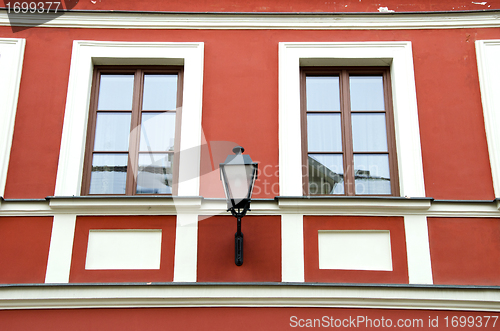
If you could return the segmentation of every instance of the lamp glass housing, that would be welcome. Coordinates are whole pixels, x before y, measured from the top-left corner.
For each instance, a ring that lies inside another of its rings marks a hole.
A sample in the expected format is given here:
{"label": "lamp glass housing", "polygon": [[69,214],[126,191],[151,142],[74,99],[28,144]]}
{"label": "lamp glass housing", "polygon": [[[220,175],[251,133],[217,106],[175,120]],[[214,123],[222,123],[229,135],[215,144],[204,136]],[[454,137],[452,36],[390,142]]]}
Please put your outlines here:
{"label": "lamp glass housing", "polygon": [[258,164],[253,162],[248,155],[243,155],[240,153],[244,150],[236,148],[232,150],[238,154],[229,156],[224,163],[220,164],[221,176],[228,205],[228,209],[235,208],[244,208],[250,201],[254,185],[257,175]]}

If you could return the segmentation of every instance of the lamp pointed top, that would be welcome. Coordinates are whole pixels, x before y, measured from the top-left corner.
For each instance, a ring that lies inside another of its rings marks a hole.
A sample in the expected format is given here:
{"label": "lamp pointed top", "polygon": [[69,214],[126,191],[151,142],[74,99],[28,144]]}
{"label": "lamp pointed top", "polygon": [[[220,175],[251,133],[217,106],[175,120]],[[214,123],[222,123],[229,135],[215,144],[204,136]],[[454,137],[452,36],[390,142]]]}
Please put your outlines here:
{"label": "lamp pointed top", "polygon": [[237,154],[235,155],[242,154],[244,152],[244,148],[240,146],[235,146],[237,147],[234,147],[232,151],[233,151],[233,153]]}

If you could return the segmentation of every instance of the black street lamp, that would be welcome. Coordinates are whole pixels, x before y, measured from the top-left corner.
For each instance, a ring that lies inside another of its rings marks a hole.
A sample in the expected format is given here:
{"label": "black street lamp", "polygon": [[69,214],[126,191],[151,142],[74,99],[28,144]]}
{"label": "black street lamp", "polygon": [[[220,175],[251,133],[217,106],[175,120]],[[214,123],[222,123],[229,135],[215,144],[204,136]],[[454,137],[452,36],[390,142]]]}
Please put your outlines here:
{"label": "black street lamp", "polygon": [[243,235],[241,232],[241,218],[245,216],[250,206],[252,192],[257,175],[258,164],[252,161],[249,155],[243,155],[244,149],[243,147],[238,146],[232,149],[235,155],[230,155],[226,158],[225,162],[220,164],[221,176],[226,196],[228,211],[231,211],[232,215],[237,218],[237,231],[235,235],[235,264],[240,267],[243,263]]}

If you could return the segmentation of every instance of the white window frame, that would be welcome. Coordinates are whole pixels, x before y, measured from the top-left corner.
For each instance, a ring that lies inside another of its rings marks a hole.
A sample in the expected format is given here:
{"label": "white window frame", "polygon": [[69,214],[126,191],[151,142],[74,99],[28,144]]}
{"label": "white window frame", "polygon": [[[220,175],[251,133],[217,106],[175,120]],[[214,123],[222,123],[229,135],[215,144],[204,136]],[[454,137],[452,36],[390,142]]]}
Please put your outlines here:
{"label": "white window frame", "polygon": [[302,166],[300,92],[300,66],[390,66],[392,89],[399,181],[401,196],[412,197],[425,197],[425,190],[420,141],[415,83],[411,42],[405,41],[391,42],[283,42],[279,44],[279,138],[280,196],[302,196]]}
{"label": "white window frame", "polygon": [[21,77],[25,46],[25,39],[13,38],[0,38],[0,101],[0,192],[0,196],[4,195],[8,169],[13,136],[15,119],[17,107]]}
{"label": "white window frame", "polygon": [[59,158],[55,190],[54,196],[81,196],[82,179],[92,78],[94,65],[184,65],[184,75],[183,100],[180,141],[179,178],[186,178],[178,183],[178,196],[199,196],[200,159],[202,104],[204,42],[171,43],[167,42],[120,42],[75,40],[73,46],[65,113]]}
{"label": "white window frame", "polygon": [[478,40],[475,42],[476,48],[477,60],[480,88],[484,119],[489,155],[495,197],[500,197],[500,131],[499,133],[500,122],[500,40]]}

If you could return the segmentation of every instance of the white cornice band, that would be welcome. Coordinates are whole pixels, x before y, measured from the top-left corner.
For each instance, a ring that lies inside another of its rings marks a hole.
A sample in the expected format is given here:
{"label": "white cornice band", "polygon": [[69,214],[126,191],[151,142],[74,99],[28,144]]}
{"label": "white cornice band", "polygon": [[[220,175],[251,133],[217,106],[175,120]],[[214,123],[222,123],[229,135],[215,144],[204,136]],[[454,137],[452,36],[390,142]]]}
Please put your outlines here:
{"label": "white cornice band", "polygon": [[1,11],[0,16],[0,26],[33,26],[67,28],[110,28],[133,29],[290,29],[307,30],[321,29],[327,30],[346,29],[350,30],[371,29],[444,29],[467,28],[488,28],[500,26],[500,11],[483,12],[413,13],[364,13],[360,14],[324,13],[285,14],[275,13],[214,13],[210,14],[202,13],[134,13],[88,12],[68,11],[61,15],[47,14],[39,15],[21,14],[12,14],[10,20],[6,11]]}
{"label": "white cornice band", "polygon": [[222,285],[179,285],[175,286],[151,285],[98,285],[76,286],[12,286],[0,288],[0,310],[13,309],[80,308],[120,308],[177,307],[309,307],[407,309],[432,309],[482,311],[500,311],[500,297],[496,288],[465,288],[374,286],[305,286],[283,285]]}
{"label": "white cornice band", "polygon": [[[278,201],[272,200],[252,200],[252,210],[248,215],[285,215],[290,214],[313,215],[351,215],[374,216],[392,216],[419,215],[429,217],[500,217],[500,201],[433,201],[429,199],[323,199],[291,198],[279,198]],[[0,201],[0,216],[50,216],[62,214],[89,215],[174,215],[185,214],[212,215],[231,214],[226,211],[227,207],[225,199],[204,199],[200,197],[178,197],[170,198],[150,197],[139,198],[130,197],[116,198],[110,197],[104,198],[100,197],[90,198],[54,197],[46,200],[34,201],[18,201],[14,200]]]}

